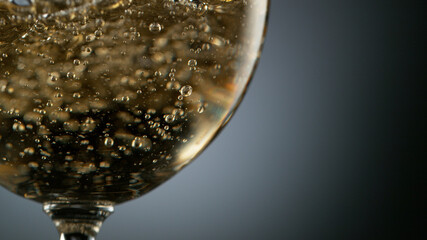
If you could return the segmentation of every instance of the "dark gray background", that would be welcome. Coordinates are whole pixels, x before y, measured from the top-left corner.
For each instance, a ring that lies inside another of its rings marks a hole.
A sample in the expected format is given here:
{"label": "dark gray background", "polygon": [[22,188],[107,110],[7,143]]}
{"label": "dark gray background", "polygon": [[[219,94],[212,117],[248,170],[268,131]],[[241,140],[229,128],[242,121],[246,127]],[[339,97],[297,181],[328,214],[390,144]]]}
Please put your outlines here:
{"label": "dark gray background", "polygon": [[[99,240],[130,239],[287,239],[292,240],[331,239],[423,239],[420,209],[412,210],[406,206],[418,206],[417,187],[414,183],[421,181],[421,171],[411,167],[425,152],[425,116],[419,113],[426,108],[420,104],[426,102],[420,93],[421,81],[416,71],[422,64],[417,57],[421,46],[416,40],[421,33],[421,2],[399,1],[299,0],[273,0],[268,33],[262,58],[246,97],[229,125],[198,159],[171,180],[145,196],[117,207],[116,212],[105,223],[99,235]],[[54,240],[58,238],[54,226],[41,210],[41,206],[0,189],[0,239],[35,239]]]}

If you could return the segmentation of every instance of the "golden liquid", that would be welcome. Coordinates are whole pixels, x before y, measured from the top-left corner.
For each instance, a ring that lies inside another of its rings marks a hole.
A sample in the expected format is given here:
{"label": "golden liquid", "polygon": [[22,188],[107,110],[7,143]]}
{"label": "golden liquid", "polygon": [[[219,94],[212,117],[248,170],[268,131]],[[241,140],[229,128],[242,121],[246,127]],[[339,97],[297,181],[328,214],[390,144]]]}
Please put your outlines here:
{"label": "golden liquid", "polygon": [[145,0],[123,1],[106,0],[96,1],[83,0],[70,1],[36,0],[32,3],[21,0],[15,4],[0,0],[0,183],[15,193],[40,202],[56,200],[106,200],[118,203],[140,196],[169,178],[187,164],[207,145],[226,122],[242,96],[257,60],[266,21],[267,1],[255,0],[219,0],[201,1]]}

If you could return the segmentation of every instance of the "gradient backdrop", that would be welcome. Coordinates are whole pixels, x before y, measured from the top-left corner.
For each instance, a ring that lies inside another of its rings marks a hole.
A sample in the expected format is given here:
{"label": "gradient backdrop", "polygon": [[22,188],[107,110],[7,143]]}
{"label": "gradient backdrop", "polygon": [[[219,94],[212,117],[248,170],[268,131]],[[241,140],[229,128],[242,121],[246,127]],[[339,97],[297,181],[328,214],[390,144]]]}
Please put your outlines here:
{"label": "gradient backdrop", "polygon": [[[416,71],[423,65],[417,52],[423,48],[416,38],[427,28],[421,20],[422,10],[421,1],[272,0],[268,35],[260,64],[244,101],[229,125],[198,159],[171,180],[142,198],[118,206],[115,213],[105,223],[99,235],[99,240],[216,239],[285,239],[289,240],[372,239],[426,239],[423,212],[407,206],[421,206],[417,193],[420,189],[415,183],[425,180],[422,171],[426,168],[413,168],[416,162],[426,158],[425,115],[421,114],[427,102],[422,95],[421,80]],[[49,219],[42,211],[39,205],[0,189],[0,240],[17,239],[58,240],[57,232]]]}

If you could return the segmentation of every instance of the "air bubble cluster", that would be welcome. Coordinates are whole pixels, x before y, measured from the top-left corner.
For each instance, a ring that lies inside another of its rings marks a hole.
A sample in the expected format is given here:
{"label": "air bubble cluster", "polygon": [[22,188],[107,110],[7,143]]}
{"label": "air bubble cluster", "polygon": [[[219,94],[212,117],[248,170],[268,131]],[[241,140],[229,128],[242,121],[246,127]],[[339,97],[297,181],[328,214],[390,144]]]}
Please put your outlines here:
{"label": "air bubble cluster", "polygon": [[240,81],[235,80],[240,76],[250,76],[250,72],[240,73],[240,68],[247,69],[257,56],[252,50],[253,57],[246,53],[248,39],[244,39],[239,26],[249,25],[245,18],[253,15],[248,12],[253,1],[181,1],[103,1],[54,1],[40,0],[34,9],[35,0],[0,1],[0,174],[11,174],[0,178],[9,189],[29,189],[22,195],[43,202],[66,191],[69,197],[82,197],[119,202],[134,198],[151,189],[187,164],[213,137],[244,86]]}

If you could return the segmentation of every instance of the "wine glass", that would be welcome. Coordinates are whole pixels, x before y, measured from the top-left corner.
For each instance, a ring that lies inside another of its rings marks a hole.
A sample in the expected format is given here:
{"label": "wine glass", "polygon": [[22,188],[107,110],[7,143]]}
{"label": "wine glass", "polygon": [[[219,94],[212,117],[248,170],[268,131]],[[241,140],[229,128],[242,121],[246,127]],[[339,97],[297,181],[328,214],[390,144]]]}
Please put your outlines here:
{"label": "wine glass", "polygon": [[198,155],[227,123],[241,100],[257,63],[264,35],[269,2],[264,0],[0,0],[0,184],[16,194],[43,204],[44,211],[51,217],[63,240],[94,239],[104,221],[113,211],[113,206],[136,198],[150,191],[177,173]]}

